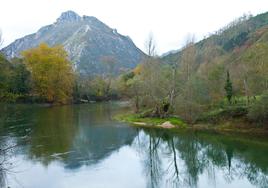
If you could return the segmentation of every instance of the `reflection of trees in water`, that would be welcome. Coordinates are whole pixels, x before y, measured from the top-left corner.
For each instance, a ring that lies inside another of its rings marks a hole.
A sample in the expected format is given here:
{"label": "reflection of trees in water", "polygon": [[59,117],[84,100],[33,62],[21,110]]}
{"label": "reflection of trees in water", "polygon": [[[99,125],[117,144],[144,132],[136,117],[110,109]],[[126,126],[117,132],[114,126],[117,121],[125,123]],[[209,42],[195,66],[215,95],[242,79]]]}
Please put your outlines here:
{"label": "reflection of trees in water", "polygon": [[16,161],[13,160],[12,157],[14,154],[14,149],[18,146],[11,142],[10,142],[7,140],[0,138],[0,187],[6,187],[7,183],[7,174],[10,175],[14,175],[12,174],[16,172],[13,171],[14,164],[15,166]]}
{"label": "reflection of trees in water", "polygon": [[161,162],[158,149],[159,147],[160,138],[158,137],[149,135],[149,146],[148,151],[147,160],[145,160],[145,165],[149,167],[147,172],[146,172],[149,182],[148,180],[149,185],[147,186],[152,187],[157,187],[159,179],[161,178]]}
{"label": "reflection of trees in water", "polygon": [[34,127],[30,136],[30,140],[29,147],[30,145],[29,157],[32,159],[36,159],[40,161],[45,165],[47,165],[57,157],[58,160],[65,157],[64,154],[69,151],[70,147],[71,147],[74,135],[76,133],[75,120],[75,114],[73,108],[69,106],[59,107],[47,108],[39,109],[35,116],[35,122]]}
{"label": "reflection of trees in water", "polygon": [[[268,148],[267,143],[263,143],[255,141],[250,141],[250,138],[242,139],[231,136],[197,133],[179,133],[175,134],[162,130],[143,130],[136,136],[138,132],[128,127],[117,126],[119,123],[111,121],[111,116],[116,110],[112,106],[95,104],[90,106],[86,105],[57,107],[49,108],[27,108],[23,106],[16,106],[3,112],[4,108],[0,109],[0,135],[4,132],[7,136],[0,140],[0,148],[5,148],[11,137],[16,139],[15,144],[23,143],[26,138],[30,142],[20,150],[16,148],[17,152],[27,152],[28,157],[41,161],[45,166],[54,160],[59,160],[63,162],[66,168],[78,168],[82,165],[86,165],[95,164],[123,146],[133,144],[140,154],[143,160],[144,168],[144,173],[148,181],[146,187],[197,187],[201,175],[207,174],[210,182],[216,185],[217,178],[216,175],[219,172],[224,175],[225,181],[231,182],[240,178],[246,178],[254,185],[260,187],[267,187],[268,183],[268,157],[267,159]],[[5,171],[0,171],[0,188],[5,182]],[[71,153],[67,152],[75,151]]]}
{"label": "reflection of trees in water", "polygon": [[134,139],[137,135],[137,131],[128,127],[120,127],[114,128],[111,123],[111,126],[103,127],[102,126],[82,127],[76,137],[74,138],[71,150],[74,151],[68,155],[68,159],[65,162],[65,167],[69,169],[75,169],[80,167],[83,165],[90,165],[95,164],[111,155],[115,151],[126,145],[130,145]]}
{"label": "reflection of trees in water", "polygon": [[[16,162],[12,157],[18,149],[18,145],[25,142],[25,138],[29,133],[27,130],[25,122],[25,114],[27,111],[24,107],[23,105],[22,105],[1,104],[0,113],[0,187],[6,187],[8,183],[7,180],[7,176],[11,176],[11,178],[15,179],[15,177],[13,177],[15,173],[13,170],[17,163]],[[19,139],[14,139],[14,137],[19,137]],[[22,126],[17,126],[20,125]]]}
{"label": "reflection of trees in water", "polygon": [[111,120],[112,114],[119,107],[115,107],[111,104],[97,103],[98,104],[65,106],[41,109],[35,116],[36,118],[35,126],[30,137],[31,138],[29,156],[32,159],[40,161],[45,165],[46,165],[55,160],[63,162],[66,168],[72,169],[81,167],[83,165],[87,165],[94,164],[108,156],[114,151],[127,144],[131,144],[137,133],[134,129],[124,126],[115,127],[118,123]]}
{"label": "reflection of trees in water", "polygon": [[[118,106],[109,103],[103,104],[97,104],[51,107],[46,107],[23,105],[9,105],[4,108],[0,108],[0,136],[4,135],[0,141],[0,148],[6,148],[3,144],[14,139],[14,144],[22,144],[22,146],[16,149],[15,153],[22,153],[31,159],[39,161],[44,165],[48,165],[51,161],[60,161],[65,164],[65,168],[77,168],[83,165],[89,165],[94,164],[105,158],[116,150],[125,145],[130,145],[138,133],[136,130],[126,126],[119,126],[120,123],[113,121],[111,117],[118,111]],[[6,171],[1,171],[0,178],[0,183],[4,183],[6,179],[5,176]],[[25,144],[25,139],[28,142]]]}
{"label": "reflection of trees in water", "polygon": [[2,169],[1,165],[0,168],[0,187],[6,187],[6,174],[4,169]]}
{"label": "reflection of trees in water", "polygon": [[4,166],[6,162],[6,157],[5,153],[2,152],[1,150],[2,150],[0,146],[0,187],[5,187],[6,185],[6,173],[5,166]]}
{"label": "reflection of trees in water", "polygon": [[162,130],[143,130],[133,144],[136,147],[144,161],[144,171],[148,181],[147,183],[148,187],[197,187],[200,175],[207,174],[210,182],[216,186],[217,183],[216,172],[222,172],[226,182],[231,182],[236,179],[245,178],[254,185],[260,187],[264,187],[268,185],[268,178],[267,174],[268,166],[268,159],[259,156],[266,156],[265,154],[268,150],[267,146],[260,145],[244,140],[238,140],[233,137],[228,137],[219,135],[213,136],[204,134],[186,133],[174,134],[166,132]]}
{"label": "reflection of trees in water", "polygon": [[160,150],[165,150],[165,146],[162,144],[163,140],[160,135],[156,132],[153,131],[149,133],[151,134],[144,134],[144,132],[141,132],[138,136],[136,140],[134,141],[134,145],[137,149],[141,156],[144,164],[144,172],[146,176],[147,182],[147,187],[155,188],[159,186],[163,180],[162,179],[165,173],[164,168],[163,170],[162,151]]}

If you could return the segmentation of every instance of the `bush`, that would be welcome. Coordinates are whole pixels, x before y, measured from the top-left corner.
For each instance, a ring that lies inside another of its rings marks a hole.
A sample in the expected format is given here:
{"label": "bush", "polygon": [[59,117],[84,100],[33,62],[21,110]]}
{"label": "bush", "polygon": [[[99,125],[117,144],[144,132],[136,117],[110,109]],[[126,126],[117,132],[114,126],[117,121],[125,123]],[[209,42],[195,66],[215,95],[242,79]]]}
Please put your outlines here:
{"label": "bush", "polygon": [[3,102],[11,103],[15,103],[17,99],[21,96],[20,94],[16,94],[7,92],[3,92],[1,93],[0,94],[0,101]]}
{"label": "bush", "polygon": [[197,120],[197,121],[206,122],[217,123],[223,120],[235,118],[241,117],[245,117],[246,116],[248,112],[247,107],[243,106],[226,106],[228,107],[220,108],[216,109],[208,112],[207,113],[203,113]]}
{"label": "bush", "polygon": [[250,107],[248,115],[248,118],[252,121],[256,122],[263,123],[263,124],[268,123],[268,92],[266,93],[259,98],[261,99],[258,100]]}

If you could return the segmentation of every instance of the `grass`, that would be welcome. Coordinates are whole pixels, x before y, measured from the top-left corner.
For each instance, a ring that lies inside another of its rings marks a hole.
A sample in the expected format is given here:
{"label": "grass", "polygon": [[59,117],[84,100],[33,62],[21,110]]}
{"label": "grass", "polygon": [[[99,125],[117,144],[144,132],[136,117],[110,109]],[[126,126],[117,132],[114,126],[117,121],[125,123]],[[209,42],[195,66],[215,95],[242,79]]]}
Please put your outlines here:
{"label": "grass", "polygon": [[157,117],[142,117],[138,114],[123,114],[115,116],[115,119],[121,121],[132,123],[138,122],[145,123],[148,125],[153,126],[162,124],[167,121],[168,121],[172,124],[178,127],[183,128],[187,127],[186,123],[185,123],[180,119],[176,117],[159,118]]}
{"label": "grass", "polygon": [[[113,118],[119,121],[131,123],[135,126],[144,127],[159,127],[155,125],[159,125],[167,121],[176,126],[176,127],[171,130],[177,131],[175,130],[187,130],[210,131],[215,131],[221,133],[228,133],[226,134],[235,133],[240,133],[248,135],[266,135],[268,134],[268,130],[263,128],[254,126],[249,124],[245,122],[243,118],[237,118],[229,120],[225,120],[225,121],[214,124],[211,124],[206,121],[206,123],[205,124],[201,123],[194,124],[193,126],[189,126],[185,123],[179,118],[176,117],[160,118],[153,117],[153,118],[146,117],[146,118],[141,117],[140,114],[121,114],[116,116]],[[215,110],[215,112],[211,112],[211,114],[209,115],[214,115],[219,113],[223,110]],[[136,122],[144,123],[147,125],[142,125],[134,124]]]}

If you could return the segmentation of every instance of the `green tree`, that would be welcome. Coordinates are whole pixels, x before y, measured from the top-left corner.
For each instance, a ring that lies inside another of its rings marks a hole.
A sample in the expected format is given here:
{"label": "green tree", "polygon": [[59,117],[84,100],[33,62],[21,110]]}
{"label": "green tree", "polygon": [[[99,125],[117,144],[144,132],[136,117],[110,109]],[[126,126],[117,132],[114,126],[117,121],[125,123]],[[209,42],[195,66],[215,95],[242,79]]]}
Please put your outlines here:
{"label": "green tree", "polygon": [[11,90],[12,93],[21,94],[28,94],[30,90],[30,73],[27,69],[25,65],[24,63],[23,65],[22,59],[17,58],[13,58],[11,62],[13,66],[13,70],[12,79],[10,80]]}

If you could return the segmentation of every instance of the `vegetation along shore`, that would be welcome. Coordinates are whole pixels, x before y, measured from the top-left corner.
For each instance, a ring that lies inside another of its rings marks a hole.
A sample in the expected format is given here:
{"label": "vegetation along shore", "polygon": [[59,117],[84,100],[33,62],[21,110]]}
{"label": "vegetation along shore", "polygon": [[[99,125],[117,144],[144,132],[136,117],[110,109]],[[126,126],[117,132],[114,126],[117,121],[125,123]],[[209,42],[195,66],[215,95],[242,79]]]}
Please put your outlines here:
{"label": "vegetation along shore", "polygon": [[102,68],[99,73],[87,73],[77,69],[75,64],[69,59],[68,53],[62,45],[51,46],[43,43],[36,47],[22,51],[20,57],[10,58],[6,57],[4,53],[0,56],[0,73],[1,77],[0,84],[0,101],[7,102],[48,103],[54,105],[77,103],[83,103],[93,101],[122,100],[130,100],[134,115],[126,116],[123,120],[133,122],[159,124],[163,127],[197,127],[193,125],[205,124],[209,127],[219,125],[218,129],[247,129],[266,130],[268,119],[268,53],[267,36],[268,12],[255,16],[243,16],[205,39],[196,43],[193,36],[186,38],[185,46],[179,51],[162,56],[157,56],[155,42],[153,37],[149,36],[146,42],[147,53],[143,55],[140,62],[132,68],[122,70],[117,59],[111,56],[102,56],[99,63]]}

